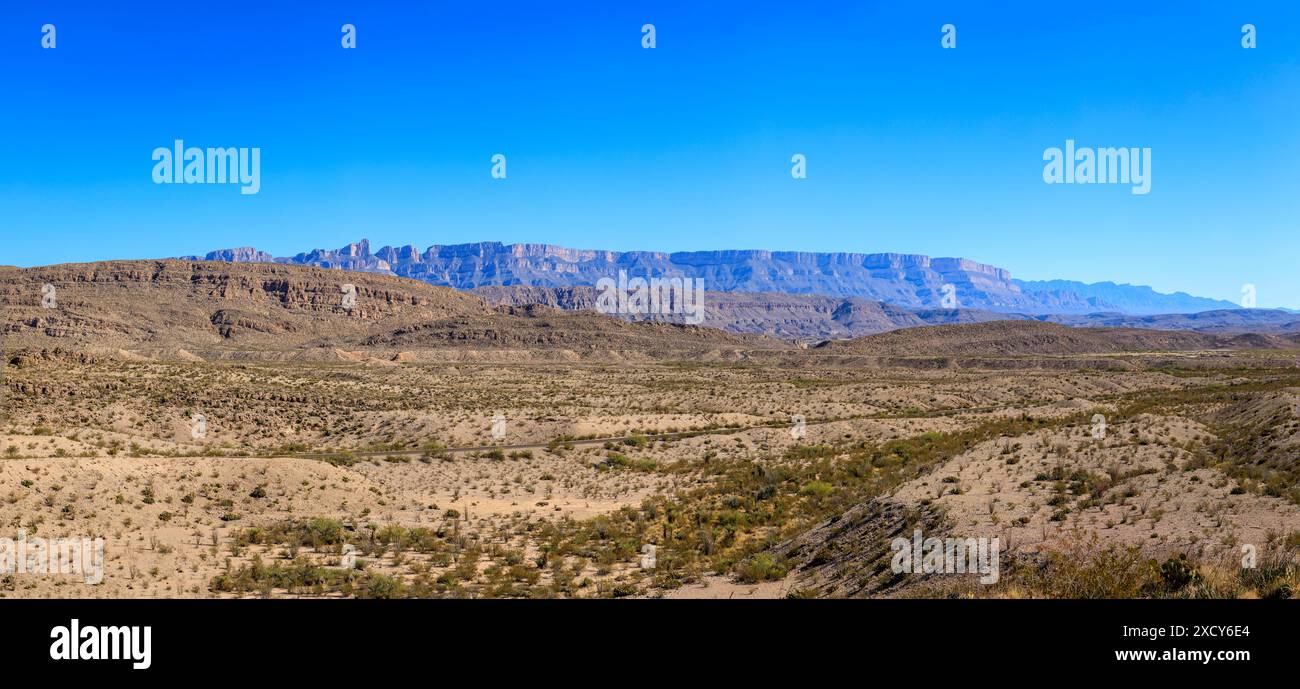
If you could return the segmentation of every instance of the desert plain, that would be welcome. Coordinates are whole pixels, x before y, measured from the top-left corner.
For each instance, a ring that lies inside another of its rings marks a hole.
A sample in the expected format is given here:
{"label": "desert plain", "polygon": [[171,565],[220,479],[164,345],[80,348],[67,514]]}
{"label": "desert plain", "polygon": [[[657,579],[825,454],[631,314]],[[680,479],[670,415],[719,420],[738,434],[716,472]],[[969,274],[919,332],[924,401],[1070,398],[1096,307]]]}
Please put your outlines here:
{"label": "desert plain", "polygon": [[[1221,336],[1004,321],[907,329],[828,343],[801,343],[668,323],[640,323],[537,306],[493,306],[478,297],[405,279],[308,268],[177,261],[136,261],[0,270],[4,334],[4,411],[0,424],[0,520],[5,536],[103,538],[103,580],[90,586],[74,575],[0,574],[2,597],[741,598],[768,597],[1292,597],[1300,538],[1300,343],[1295,336]],[[997,538],[1002,548],[1000,576],[993,585],[966,574],[899,574],[891,569],[891,542],[919,529],[928,537]],[[46,284],[57,286],[56,306],[41,303]],[[356,304],[339,301],[343,281],[354,289]]]}

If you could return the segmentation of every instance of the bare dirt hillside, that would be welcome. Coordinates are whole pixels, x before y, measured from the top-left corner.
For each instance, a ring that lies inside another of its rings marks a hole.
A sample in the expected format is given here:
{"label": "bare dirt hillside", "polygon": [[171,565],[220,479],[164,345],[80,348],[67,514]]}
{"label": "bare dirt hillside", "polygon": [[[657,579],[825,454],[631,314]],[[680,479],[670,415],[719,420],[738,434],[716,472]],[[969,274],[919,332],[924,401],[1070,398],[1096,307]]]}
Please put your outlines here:
{"label": "bare dirt hillside", "polygon": [[[22,269],[0,268],[0,302],[4,307],[4,324],[11,343],[45,338],[63,340],[68,344],[159,344],[218,345],[234,343],[292,345],[328,335],[338,337],[404,323],[492,312],[480,299],[449,289],[385,276],[268,264],[236,264],[178,261],[115,261]],[[42,305],[47,284],[53,287],[53,304]],[[355,290],[355,304],[349,309],[349,292]]]}
{"label": "bare dirt hillside", "polygon": [[[264,350],[298,350],[293,356],[329,360],[357,359],[352,348],[451,347],[549,349],[564,348],[579,355],[595,351],[628,350],[688,355],[726,349],[781,346],[764,338],[734,335],[707,328],[654,323],[634,324],[592,313],[568,313],[543,307],[492,307],[473,295],[405,278],[303,266],[159,260],[72,264],[25,269],[0,268],[0,302],[7,347],[117,348],[149,357],[161,354],[170,359],[228,357],[231,351]],[[399,357],[401,351],[390,351],[383,358]]]}
{"label": "bare dirt hillside", "polygon": [[1056,324],[1028,321],[994,321],[994,322],[911,328],[844,341],[825,343],[818,348],[829,353],[887,356],[931,355],[938,356],[999,356],[1096,354],[1101,353],[1275,348],[1296,347],[1297,339],[1292,336],[1268,335],[1223,335],[1128,328],[1072,328]]}

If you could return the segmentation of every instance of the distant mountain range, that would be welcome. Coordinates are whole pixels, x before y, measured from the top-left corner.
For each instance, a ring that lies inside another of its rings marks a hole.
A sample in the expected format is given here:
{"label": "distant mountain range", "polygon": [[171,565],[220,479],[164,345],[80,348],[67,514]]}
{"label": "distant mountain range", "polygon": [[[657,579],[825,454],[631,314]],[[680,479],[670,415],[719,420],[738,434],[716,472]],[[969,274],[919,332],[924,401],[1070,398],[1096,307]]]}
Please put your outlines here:
{"label": "distant mountain range", "polygon": [[[1009,320],[1050,322],[1073,327],[1137,328],[1217,334],[1267,333],[1300,333],[1300,315],[1277,309],[1228,309],[1185,314],[1134,315],[1109,312],[1086,314],[1022,314],[975,309],[911,308],[862,298],[751,292],[705,292],[703,325],[739,333],[763,334],[784,340],[808,342],[853,338],[905,328]],[[567,287],[485,286],[469,290],[492,305],[518,307],[536,304],[569,311],[597,311],[597,289],[590,286]],[[630,320],[655,320],[673,322],[678,316],[625,316]]]}
{"label": "distant mountain range", "polygon": [[1130,314],[1160,314],[1177,313],[1182,314],[1224,309],[1240,309],[1239,305],[1227,301],[1202,298],[1180,292],[1169,294],[1160,293],[1147,286],[1142,286],[1104,282],[1089,284],[1067,280],[1027,281],[1013,280],[1024,292],[1039,293],[1068,292],[1096,305],[1115,305],[1115,311]]}
{"label": "distant mountain range", "polygon": [[[567,304],[554,309],[524,294],[519,305],[492,305],[474,294],[381,274],[345,274],[317,267],[256,262],[239,264],[172,260],[133,260],[20,268],[0,266],[0,332],[5,333],[7,362],[22,366],[24,356],[106,357],[129,360],[362,362],[371,367],[418,361],[463,362],[495,360],[551,362],[588,360],[609,363],[662,359],[714,361],[773,361],[808,355],[889,357],[1066,355],[1092,353],[1234,349],[1275,350],[1266,356],[1283,362],[1300,343],[1300,330],[1239,334],[1105,327],[1072,328],[1034,320],[976,321],[990,314],[971,310],[911,311],[855,298],[842,299],[824,317],[846,334],[879,329],[887,332],[808,343],[773,338],[753,333],[766,324],[816,322],[806,311],[825,312],[835,297],[749,293],[717,293],[717,328],[658,322],[628,322]],[[43,302],[47,284],[57,289],[57,305],[51,309]],[[550,288],[486,287],[474,291],[545,290]],[[572,297],[579,300],[589,288],[574,288]],[[785,305],[765,315],[772,303]]]}
{"label": "distant mountain range", "polygon": [[[972,309],[912,309],[857,297],[834,297],[819,295],[795,295],[765,292],[705,292],[703,301],[705,316],[702,325],[738,333],[762,334],[788,341],[814,342],[829,339],[845,339],[910,327],[1013,318],[1017,316]],[[485,286],[470,291],[493,305],[516,307],[538,304],[569,311],[597,311],[597,289],[590,286],[565,287]],[[672,322],[676,316],[629,316],[627,320],[658,320]]]}
{"label": "distant mountain range", "polygon": [[1237,308],[1232,302],[1197,297],[1183,293],[1161,294],[1148,287],[1109,283],[1087,284],[1065,280],[1021,281],[1012,279],[1008,270],[962,258],[933,258],[917,254],[779,252],[760,250],[730,250],[668,253],[641,251],[623,252],[575,249],[544,244],[503,244],[496,242],[432,246],[422,251],[411,245],[372,250],[365,239],[334,250],[319,249],[289,257],[277,257],[248,246],[209,252],[202,260],[242,263],[284,263],[395,275],[465,290],[489,286],[517,286],[559,288],[595,285],[599,279],[626,271],[630,277],[675,277],[703,278],[706,291],[721,292],[778,293],[866,299],[912,309],[934,309],[952,306],[944,301],[945,285],[951,285],[957,308],[1006,313],[1042,315],[1088,314],[1107,312],[1128,315],[1184,313]]}
{"label": "distant mountain range", "polygon": [[[590,312],[562,311],[541,306],[493,308],[472,294],[378,274],[348,274],[306,266],[260,263],[224,264],[171,260],[132,260],[20,268],[0,266],[0,332],[5,334],[5,350],[79,349],[94,356],[147,357],[189,361],[252,357],[299,361],[408,360],[403,352],[440,350],[443,357],[471,360],[489,350],[547,351],[553,360],[613,356],[609,352],[632,352],[645,357],[734,356],[738,350],[791,349],[790,345],[765,337],[663,323],[631,323]],[[45,284],[57,287],[57,306],[49,309],[42,304]],[[340,290],[343,281],[353,289]]]}

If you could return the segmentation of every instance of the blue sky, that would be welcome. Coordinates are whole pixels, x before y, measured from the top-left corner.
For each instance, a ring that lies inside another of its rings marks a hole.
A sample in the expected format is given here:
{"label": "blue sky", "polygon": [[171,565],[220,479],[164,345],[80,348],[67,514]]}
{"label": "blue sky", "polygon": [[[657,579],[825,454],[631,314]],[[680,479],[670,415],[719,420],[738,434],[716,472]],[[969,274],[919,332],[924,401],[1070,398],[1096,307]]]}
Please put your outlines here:
{"label": "blue sky", "polygon": [[[443,244],[490,240],[615,249],[696,250],[724,248],[915,253],[965,257],[1007,268],[1019,278],[1130,282],[1237,301],[1244,283],[1256,284],[1259,306],[1300,306],[1300,5],[1291,0],[1163,3],[1095,2],[1076,8],[1063,3],[875,2],[315,2],[130,3],[7,0],[0,12],[0,191],[1,263],[21,265],[192,254],[249,244],[282,256],[368,237],[374,244]],[[151,152],[180,138],[196,146],[261,147],[261,193],[245,197],[232,185],[154,185]],[[1043,151],[1072,138],[1081,146],[1152,148],[1152,190],[1143,197],[1120,185],[1048,185],[1042,181]],[[790,156],[807,155],[808,179],[791,179]],[[1258,26],[1258,49],[1240,47],[1243,23]],[[492,180],[490,157],[507,155],[508,179]],[[342,50],[340,25],[356,24],[358,47]],[[57,26],[57,49],[42,51],[40,26]],[[939,47],[944,23],[957,25],[957,49]],[[641,25],[656,25],[657,48],[641,48]]]}

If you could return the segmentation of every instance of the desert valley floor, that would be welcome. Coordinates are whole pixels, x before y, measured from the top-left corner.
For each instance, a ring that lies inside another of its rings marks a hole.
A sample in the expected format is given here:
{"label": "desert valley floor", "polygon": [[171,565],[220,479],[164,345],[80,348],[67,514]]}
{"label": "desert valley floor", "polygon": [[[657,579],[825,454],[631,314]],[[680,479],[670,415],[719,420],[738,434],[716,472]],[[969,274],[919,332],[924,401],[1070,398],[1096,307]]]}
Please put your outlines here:
{"label": "desert valley floor", "polygon": [[[835,597],[858,596],[1087,597],[1291,597],[1300,529],[1300,347],[1294,340],[1214,342],[1164,333],[1002,322],[910,329],[815,348],[703,329],[484,304],[476,298],[406,280],[358,275],[359,307],[342,314],[329,270],[137,261],[0,273],[5,307],[4,419],[0,423],[0,518],[6,536],[101,536],[107,542],[105,579],[93,587],[72,576],[0,577],[3,597]],[[991,586],[962,575],[899,576],[890,569],[890,541],[917,529],[929,536],[998,537],[1003,545],[1002,577]],[[40,284],[60,284],[59,308],[39,307]],[[1259,566],[1241,567],[1246,548],[1258,553]]]}

